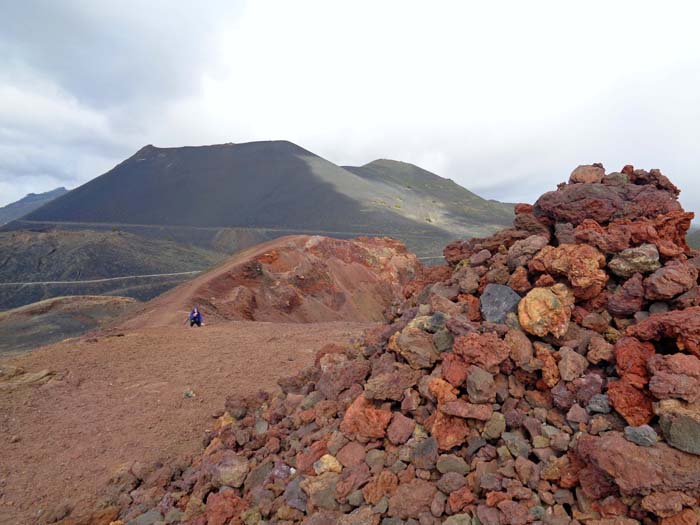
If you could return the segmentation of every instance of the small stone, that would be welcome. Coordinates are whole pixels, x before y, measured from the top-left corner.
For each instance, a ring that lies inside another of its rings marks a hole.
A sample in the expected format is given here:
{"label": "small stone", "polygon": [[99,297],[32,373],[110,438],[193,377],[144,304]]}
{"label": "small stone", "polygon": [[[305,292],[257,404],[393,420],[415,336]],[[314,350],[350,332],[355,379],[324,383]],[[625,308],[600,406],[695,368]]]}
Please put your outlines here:
{"label": "small stone", "polygon": [[438,457],[438,443],[434,437],[428,437],[417,444],[413,449],[411,456],[411,461],[416,468],[427,470],[433,469]]}
{"label": "small stone", "polygon": [[569,422],[577,424],[582,423],[587,423],[589,420],[589,416],[586,410],[577,403],[575,403],[567,413],[567,419]]}
{"label": "small stone", "polygon": [[465,475],[470,471],[470,467],[464,459],[454,454],[444,454],[438,457],[436,465],[438,471],[442,474],[453,472],[458,474]]}
{"label": "small stone", "polygon": [[530,455],[531,447],[527,440],[520,435],[514,432],[503,432],[501,436],[511,454],[516,457],[522,457],[526,458]]}
{"label": "small stone", "polygon": [[322,474],[326,472],[331,472],[340,473],[343,468],[340,462],[333,456],[329,454],[325,454],[318,460],[313,464],[314,471],[318,475]]}
{"label": "small stone", "polygon": [[591,398],[587,406],[588,413],[597,413],[606,414],[610,413],[611,409],[610,403],[607,395],[603,394],[594,394]]}
{"label": "small stone", "polygon": [[560,375],[562,380],[569,382],[581,376],[588,366],[588,360],[582,355],[567,347],[562,347],[559,352],[561,358],[558,364]]}
{"label": "small stone", "polygon": [[390,442],[396,445],[400,445],[404,443],[409,439],[415,428],[416,424],[414,420],[405,416],[400,412],[394,412],[392,420],[387,429],[387,436]]}
{"label": "small stone", "polygon": [[641,446],[653,446],[657,441],[658,437],[653,428],[648,425],[642,425],[637,427],[629,426],[625,427],[624,432],[625,438],[634,443]]}
{"label": "small stone", "polygon": [[484,439],[491,440],[500,438],[502,434],[506,428],[506,421],[505,417],[502,413],[498,412],[494,412],[489,420],[485,425],[483,430],[482,435]]}
{"label": "small stone", "polygon": [[386,452],[383,450],[377,449],[373,449],[367,452],[365,461],[370,468],[373,472],[380,470],[384,465],[386,458]]}
{"label": "small stone", "polygon": [[475,366],[470,366],[468,370],[468,374],[466,382],[466,388],[471,402],[478,404],[491,402],[495,397],[495,383],[492,375],[482,368]]}

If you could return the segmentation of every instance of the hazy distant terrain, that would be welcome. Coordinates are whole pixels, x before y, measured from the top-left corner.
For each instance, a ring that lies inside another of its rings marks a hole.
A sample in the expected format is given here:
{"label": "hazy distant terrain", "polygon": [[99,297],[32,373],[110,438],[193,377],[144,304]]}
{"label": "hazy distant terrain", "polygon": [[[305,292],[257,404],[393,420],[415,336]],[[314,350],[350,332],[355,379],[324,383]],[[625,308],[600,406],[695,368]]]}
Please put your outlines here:
{"label": "hazy distant terrain", "polygon": [[[122,295],[144,300],[152,297],[194,275],[181,273],[207,269],[222,259],[222,254],[197,248],[183,246],[170,241],[146,239],[126,232],[65,231],[54,230],[47,232],[17,231],[0,233],[0,309],[12,308],[57,296],[92,294]],[[131,276],[154,276],[136,278]]]}
{"label": "hazy distant terrain", "polygon": [[54,199],[68,192],[65,187],[60,187],[53,190],[43,193],[36,194],[32,193],[17,201],[0,208],[0,225],[5,224],[21,217],[33,211]]}

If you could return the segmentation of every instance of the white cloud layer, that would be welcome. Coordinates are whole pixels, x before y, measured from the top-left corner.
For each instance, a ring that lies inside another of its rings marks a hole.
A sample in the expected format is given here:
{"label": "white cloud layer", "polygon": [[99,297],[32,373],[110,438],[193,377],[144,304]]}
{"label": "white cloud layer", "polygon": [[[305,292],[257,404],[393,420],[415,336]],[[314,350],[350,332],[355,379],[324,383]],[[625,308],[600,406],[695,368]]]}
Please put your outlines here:
{"label": "white cloud layer", "polygon": [[646,168],[659,167],[682,188],[685,207],[700,210],[700,192],[695,181],[700,168],[700,34],[696,29],[700,8],[694,2],[594,1],[579,4],[557,1],[345,1],[319,0],[227,2],[66,0],[62,2],[28,0],[4,7],[0,25],[0,206],[30,191],[44,191],[59,185],[75,186],[100,174],[147,143],[171,146],[286,138],[339,164],[363,164],[380,157],[411,161],[489,197],[510,201],[530,201],[565,178],[576,164],[601,161],[612,171],[627,163]]}

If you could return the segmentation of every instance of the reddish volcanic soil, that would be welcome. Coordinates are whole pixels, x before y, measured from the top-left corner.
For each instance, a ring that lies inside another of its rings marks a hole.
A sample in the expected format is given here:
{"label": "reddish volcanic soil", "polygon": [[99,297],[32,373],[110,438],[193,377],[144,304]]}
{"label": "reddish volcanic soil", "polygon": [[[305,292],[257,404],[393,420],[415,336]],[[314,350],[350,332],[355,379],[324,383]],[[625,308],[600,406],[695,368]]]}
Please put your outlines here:
{"label": "reddish volcanic soil", "polygon": [[[128,331],[122,337],[102,335],[97,339],[68,340],[15,358],[0,360],[0,524],[39,523],[66,503],[77,507],[92,503],[112,475],[135,458],[147,465],[157,461],[178,461],[201,450],[202,430],[211,424],[213,415],[223,407],[226,395],[275,388],[277,378],[289,375],[310,364],[316,351],[329,342],[350,342],[371,325],[341,322],[308,324],[275,324],[260,322],[233,321],[200,329],[165,327]],[[11,388],[1,373],[10,366],[20,366],[30,373],[47,369],[57,373],[48,383],[23,385]],[[189,399],[183,394],[190,388],[196,396]]]}

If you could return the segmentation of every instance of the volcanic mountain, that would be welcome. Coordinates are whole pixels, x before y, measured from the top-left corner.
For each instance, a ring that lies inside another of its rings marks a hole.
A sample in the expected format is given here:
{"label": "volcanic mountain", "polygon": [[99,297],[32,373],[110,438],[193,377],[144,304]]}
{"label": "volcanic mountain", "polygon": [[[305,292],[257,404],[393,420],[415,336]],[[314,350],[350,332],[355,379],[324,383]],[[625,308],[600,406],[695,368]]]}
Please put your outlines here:
{"label": "volcanic mountain", "polygon": [[177,240],[215,247],[230,253],[259,242],[287,234],[325,234],[343,238],[365,235],[391,236],[403,241],[419,256],[436,256],[446,241],[493,232],[513,220],[512,206],[482,199],[452,182],[412,165],[391,161],[376,161],[361,167],[340,167],[286,140],[196,147],[160,148],[149,145],[108,172],[24,217],[19,227],[40,223],[72,223],[70,227],[117,226],[150,236],[173,236]]}
{"label": "volcanic mountain", "polygon": [[53,190],[43,193],[36,194],[32,193],[17,201],[0,208],[0,225],[8,223],[25,215],[35,210],[50,201],[70,191],[63,187],[60,187]]}

